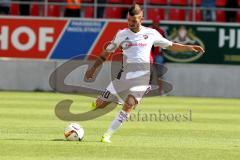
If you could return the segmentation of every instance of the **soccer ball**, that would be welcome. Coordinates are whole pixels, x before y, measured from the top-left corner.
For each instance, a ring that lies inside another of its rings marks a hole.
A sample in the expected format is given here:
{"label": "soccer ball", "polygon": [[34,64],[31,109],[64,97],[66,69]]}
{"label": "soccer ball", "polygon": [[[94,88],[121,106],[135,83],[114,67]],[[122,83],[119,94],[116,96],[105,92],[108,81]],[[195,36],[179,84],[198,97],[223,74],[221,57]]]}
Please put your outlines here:
{"label": "soccer ball", "polygon": [[65,129],[64,134],[65,138],[70,141],[81,141],[83,139],[84,135],[84,130],[79,124],[75,123],[70,123]]}

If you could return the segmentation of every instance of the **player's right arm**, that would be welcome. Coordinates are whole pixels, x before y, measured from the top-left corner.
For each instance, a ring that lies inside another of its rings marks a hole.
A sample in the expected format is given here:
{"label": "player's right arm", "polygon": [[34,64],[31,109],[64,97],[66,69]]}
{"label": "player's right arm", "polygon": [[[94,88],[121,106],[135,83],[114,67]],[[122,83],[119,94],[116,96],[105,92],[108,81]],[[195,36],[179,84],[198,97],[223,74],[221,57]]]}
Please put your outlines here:
{"label": "player's right arm", "polygon": [[110,54],[114,53],[114,51],[118,48],[119,44],[119,32],[118,32],[115,37],[104,49],[102,53],[97,59],[92,67],[89,68],[85,74],[85,79],[88,80],[92,79],[98,67],[100,67],[103,63],[103,62],[107,60],[110,55]]}

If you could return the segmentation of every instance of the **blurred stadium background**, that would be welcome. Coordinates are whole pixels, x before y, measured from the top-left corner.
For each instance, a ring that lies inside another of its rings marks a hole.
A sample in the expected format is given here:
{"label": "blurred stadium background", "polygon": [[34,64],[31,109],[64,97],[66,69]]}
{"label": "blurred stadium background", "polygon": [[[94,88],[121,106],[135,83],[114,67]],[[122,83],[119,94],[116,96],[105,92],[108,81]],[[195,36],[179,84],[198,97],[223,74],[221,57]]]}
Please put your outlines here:
{"label": "blurred stadium background", "polygon": [[[177,54],[169,52],[164,52],[165,65],[168,70],[162,78],[174,87],[167,97],[157,98],[148,98],[139,107],[146,113],[151,113],[160,110],[170,113],[184,113],[191,108],[193,115],[193,121],[184,123],[172,122],[154,122],[150,123],[130,122],[119,133],[114,139],[115,143],[109,146],[102,145],[96,142],[117,112],[111,113],[96,120],[85,122],[80,122],[86,130],[86,143],[66,143],[63,139],[63,129],[67,123],[57,119],[54,113],[54,107],[62,99],[74,99],[73,111],[82,112],[89,109],[80,106],[90,104],[92,99],[88,97],[55,93],[49,84],[49,77],[56,68],[65,62],[76,56],[81,55],[82,59],[87,60],[91,56],[100,54],[105,42],[110,41],[119,29],[127,27],[126,18],[127,8],[134,2],[130,0],[86,0],[76,1],[73,5],[71,0],[0,0],[0,122],[0,156],[6,159],[64,159],[68,157],[72,159],[78,159],[79,154],[84,159],[192,159],[235,159],[239,158],[240,136],[239,118],[240,76],[240,0],[135,0],[142,5],[144,12],[144,25],[150,26],[156,19],[165,32],[168,39],[185,44],[198,44],[205,48],[206,52],[202,57],[192,53]],[[71,73],[66,82],[77,86],[83,75],[81,71],[76,70]],[[98,81],[107,83],[104,79],[109,74],[107,62]],[[119,153],[120,148],[124,153]],[[11,153],[6,154],[10,149]]]}
{"label": "blurred stadium background", "polygon": [[[49,82],[48,78],[52,71],[62,62],[80,54],[86,59],[91,55],[99,55],[105,42],[110,41],[117,31],[122,28],[126,27],[126,11],[132,2],[128,0],[116,0],[100,1],[82,0],[80,4],[75,3],[70,5],[65,1],[11,1],[5,0],[1,2],[1,48],[0,53],[1,59],[0,64],[0,69],[1,77],[0,90],[23,90],[27,91],[36,90],[50,91]],[[205,48],[206,52],[205,56],[199,57],[191,53],[187,53],[180,55],[176,55],[173,53],[165,53],[165,59],[168,72],[164,75],[165,80],[170,82],[174,87],[174,91],[170,95],[185,96],[235,97],[240,97],[239,72],[240,55],[238,54],[240,46],[239,42],[240,34],[239,25],[240,17],[240,13],[239,9],[240,1],[214,0],[153,0],[143,1],[135,1],[143,6],[144,12],[144,25],[149,26],[156,18],[166,33],[166,37],[171,40],[187,44],[198,44]],[[178,36],[182,31],[184,35],[184,29],[186,34],[182,41]],[[77,17],[67,18],[63,16],[77,16]],[[78,76],[73,77],[74,83]],[[69,9],[74,11],[67,12]]]}

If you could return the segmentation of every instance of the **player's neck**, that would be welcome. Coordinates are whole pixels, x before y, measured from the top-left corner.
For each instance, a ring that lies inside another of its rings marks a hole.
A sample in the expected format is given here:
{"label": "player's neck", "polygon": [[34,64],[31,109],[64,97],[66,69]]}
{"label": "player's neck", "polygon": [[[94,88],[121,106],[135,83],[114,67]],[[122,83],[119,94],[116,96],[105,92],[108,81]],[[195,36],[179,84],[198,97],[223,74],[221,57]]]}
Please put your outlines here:
{"label": "player's neck", "polygon": [[140,31],[142,27],[141,26],[140,27],[133,29],[129,29],[133,32],[136,33]]}

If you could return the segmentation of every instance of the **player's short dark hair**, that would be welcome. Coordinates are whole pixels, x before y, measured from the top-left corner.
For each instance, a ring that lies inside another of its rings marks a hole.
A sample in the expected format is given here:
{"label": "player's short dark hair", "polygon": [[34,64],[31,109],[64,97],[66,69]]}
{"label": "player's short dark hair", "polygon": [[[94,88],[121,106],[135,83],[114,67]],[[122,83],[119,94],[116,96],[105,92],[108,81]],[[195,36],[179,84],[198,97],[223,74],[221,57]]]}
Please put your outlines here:
{"label": "player's short dark hair", "polygon": [[135,3],[128,9],[128,13],[130,16],[134,16],[140,14],[142,10],[141,6]]}

